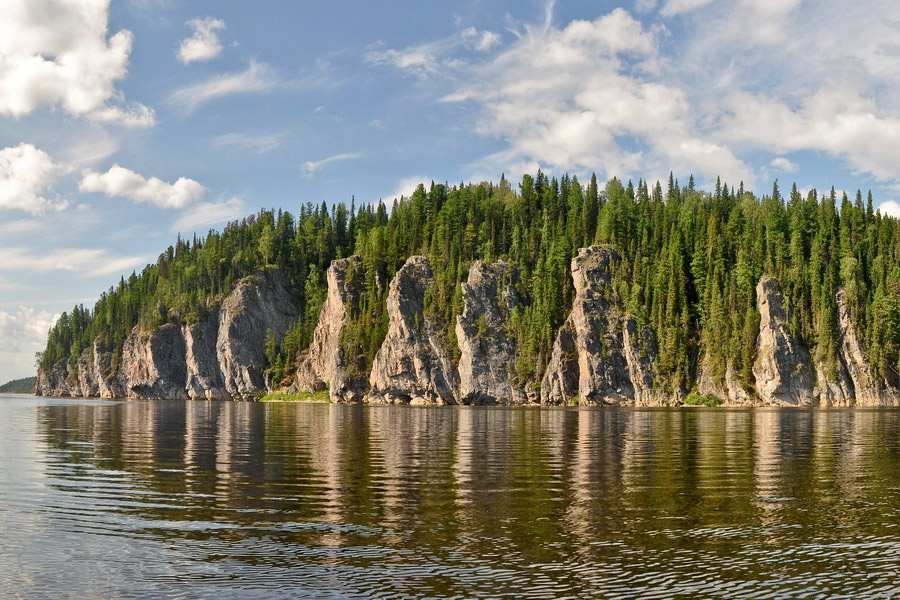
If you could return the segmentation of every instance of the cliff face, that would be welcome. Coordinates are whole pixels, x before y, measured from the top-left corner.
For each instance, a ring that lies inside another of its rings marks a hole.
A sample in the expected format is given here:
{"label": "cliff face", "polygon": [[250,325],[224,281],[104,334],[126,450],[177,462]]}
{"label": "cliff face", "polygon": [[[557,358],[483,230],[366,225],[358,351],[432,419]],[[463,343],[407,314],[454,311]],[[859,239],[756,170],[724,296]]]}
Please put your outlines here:
{"label": "cliff face", "polygon": [[572,260],[571,268],[576,295],[571,312],[557,337],[541,388],[541,402],[549,404],[645,404],[654,402],[657,398],[654,388],[655,341],[650,329],[638,330],[637,323],[625,316],[614,300],[611,283],[613,266],[619,259],[618,254],[609,247],[594,246],[580,250]]}
{"label": "cliff face", "polygon": [[222,371],[217,358],[216,351],[219,317],[219,311],[215,311],[204,320],[196,324],[183,326],[182,331],[185,346],[186,380],[185,389],[188,396],[192,399],[202,399],[219,400],[228,398],[225,389]]}
{"label": "cliff face", "polygon": [[840,341],[838,379],[840,381],[848,379],[852,382],[855,404],[865,406],[900,406],[900,392],[885,381],[877,378],[868,362],[864,344],[851,318],[843,290],[839,290],[836,298],[838,317],[838,328]]}
{"label": "cliff face", "polygon": [[293,389],[311,391],[329,390],[330,397],[333,402],[361,402],[368,390],[368,380],[364,374],[350,374],[340,343],[340,338],[349,317],[347,309],[357,306],[364,291],[363,264],[359,255],[333,261],[327,272],[328,290],[326,300],[322,308],[309,350],[299,366]]}
{"label": "cliff face", "polygon": [[[517,404],[660,405],[680,403],[681,396],[663,391],[656,367],[657,346],[655,332],[626,314],[612,287],[612,274],[620,257],[611,248],[594,246],[580,250],[571,264],[575,295],[571,312],[557,334],[538,394],[533,382],[519,381],[515,372],[518,350],[509,322],[520,300],[515,291],[517,272],[509,264],[474,262],[462,287],[462,311],[454,325],[460,353],[459,365],[454,365],[443,331],[426,315],[425,298],[434,278],[426,257],[410,257],[389,284],[387,299],[388,331],[369,373],[353,373],[341,348],[341,336],[365,289],[360,257],[335,260],[327,272],[328,292],[311,345],[301,360],[293,389],[314,391],[329,388],[332,401],[427,404]],[[38,371],[35,392],[42,395],[155,398],[251,399],[268,387],[263,377],[265,339],[269,330],[279,342],[299,312],[279,270],[267,270],[241,281],[219,309],[197,324],[178,326],[171,323],[149,333],[136,328],[121,347],[121,364],[116,366],[115,352],[97,341],[72,364],[62,360],[47,372]],[[790,313],[776,280],[763,276],[756,289],[760,321],[751,380],[742,382],[732,364],[712,365],[708,356],[700,356],[694,390],[722,398],[730,405],[762,406],[900,406],[900,390],[872,371],[862,337],[856,329],[842,291],[836,295],[839,348],[830,365],[789,329]]]}
{"label": "cliff face", "polygon": [[223,377],[226,394],[234,399],[253,399],[258,392],[267,388],[262,373],[265,363],[265,339],[268,331],[272,331],[277,342],[281,343],[285,333],[298,317],[299,310],[290,294],[280,271],[271,269],[244,279],[221,305],[216,350],[216,354]]}
{"label": "cliff face", "polygon": [[784,299],[775,280],[764,276],[757,285],[757,307],[761,318],[759,334],[757,340],[757,358],[753,367],[757,392],[762,403],[769,405],[810,405],[814,402],[813,385],[813,370],[809,351],[788,329],[789,316],[784,307]]}
{"label": "cliff face", "polygon": [[467,282],[462,284],[463,311],[457,318],[456,333],[461,353],[458,369],[459,377],[459,398],[462,404],[522,404],[528,401],[526,394],[515,381],[515,365],[517,354],[516,342],[508,333],[509,319],[519,299],[513,286],[519,274],[503,261],[490,265],[477,261],[470,268]]}
{"label": "cliff face", "polygon": [[426,290],[433,282],[429,261],[423,256],[414,256],[409,258],[390,283],[387,300],[388,328],[386,337],[374,360],[371,375],[369,401],[383,403],[436,404],[455,404],[459,385],[457,372],[441,339],[440,332],[425,314],[424,306]]}
{"label": "cliff face", "polygon": [[262,373],[265,363],[264,349],[267,332],[271,330],[279,343],[288,328],[297,318],[299,312],[280,272],[273,268],[244,279],[223,302],[221,308],[202,322],[188,326],[167,324],[149,333],[137,327],[126,339],[121,350],[121,363],[116,370],[113,363],[113,352],[97,342],[79,356],[77,373],[63,360],[48,372],[38,371],[35,393],[47,396],[99,396],[105,398],[174,399],[202,398],[213,399],[251,399],[267,388]]}
{"label": "cliff face", "polygon": [[188,399],[185,387],[186,376],[185,345],[180,326],[170,323],[150,333],[137,329],[125,340],[119,377],[127,397],[143,399]]}

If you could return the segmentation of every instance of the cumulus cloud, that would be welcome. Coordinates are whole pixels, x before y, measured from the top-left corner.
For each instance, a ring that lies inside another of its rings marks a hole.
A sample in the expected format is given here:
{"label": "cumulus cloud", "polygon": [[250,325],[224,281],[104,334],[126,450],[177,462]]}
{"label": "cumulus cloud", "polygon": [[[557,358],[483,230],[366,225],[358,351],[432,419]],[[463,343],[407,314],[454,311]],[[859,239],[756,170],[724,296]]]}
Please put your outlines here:
{"label": "cumulus cloud", "polygon": [[21,306],[12,311],[0,310],[0,338],[4,343],[5,351],[12,352],[28,352],[33,353],[43,347],[46,341],[47,332],[58,319],[59,314],[54,314],[44,310],[39,311],[31,307]]}
{"label": "cumulus cloud", "polygon": [[[640,22],[622,7],[592,20],[553,23],[553,2],[547,2],[547,16],[539,23],[512,27],[516,39],[492,54],[460,57],[458,50],[494,46],[479,30],[470,27],[453,37],[403,49],[378,49],[366,55],[370,64],[388,66],[432,82],[445,102],[467,103],[476,117],[476,132],[505,142],[507,147],[484,158],[472,168],[480,173],[488,166],[509,171],[530,165],[579,172],[595,170],[610,176],[646,176],[673,171],[713,181],[717,174],[733,184],[741,180],[749,187],[772,170],[793,173],[801,168],[783,157],[794,152],[817,152],[844,164],[854,175],[872,179],[889,189],[900,189],[900,46],[894,41],[900,33],[900,5],[894,0],[859,0],[850,10],[842,0],[822,0],[813,6],[800,0],[637,0],[634,7],[645,14]],[[834,31],[841,31],[841,43],[834,43]],[[679,43],[671,44],[674,31]]]}
{"label": "cumulus cloud", "polygon": [[101,192],[109,196],[125,197],[140,203],[149,203],[162,208],[182,208],[202,198],[205,192],[203,186],[194,180],[182,177],[171,184],[154,177],[148,179],[133,171],[115,164],[105,173],[88,170],[84,171],[79,187],[82,192]]}
{"label": "cumulus cloud", "polygon": [[777,170],[791,173],[796,172],[799,168],[799,166],[788,159],[783,157],[777,157],[771,161],[770,166]]}
{"label": "cumulus cloud", "polygon": [[896,201],[892,200],[888,200],[879,204],[877,208],[883,215],[900,218],[900,204]]}
{"label": "cumulus cloud", "polygon": [[154,123],[154,111],[140,104],[123,104],[116,83],[126,77],[133,38],[129,31],[121,30],[108,37],[109,0],[6,0],[3,4],[3,17],[0,21],[0,115],[18,117],[26,115],[40,108],[59,106],[72,115],[125,126],[148,126]]}
{"label": "cumulus cloud", "polygon": [[22,143],[17,146],[0,149],[0,209],[18,209],[34,214],[41,214],[51,210],[61,210],[67,206],[67,201],[47,198],[47,192],[54,181],[59,170],[58,166],[47,153],[30,144]]}
{"label": "cumulus cloud", "polygon": [[129,256],[122,257],[111,255],[106,249],[78,248],[59,248],[48,251],[37,251],[22,247],[0,247],[0,272],[9,271],[21,271],[43,273],[58,271],[77,273],[89,277],[103,276],[124,271],[145,261],[143,257]]}
{"label": "cumulus cloud", "polygon": [[225,21],[211,17],[190,19],[187,23],[193,30],[192,36],[182,41],[177,54],[178,58],[184,65],[197,61],[207,61],[219,55],[223,49],[216,31],[225,28]]}
{"label": "cumulus cloud", "polygon": [[200,82],[178,89],[170,95],[169,102],[187,112],[191,112],[200,106],[212,100],[229,95],[264,92],[273,89],[278,83],[278,79],[270,66],[253,61],[246,70],[236,73],[215,76]]}
{"label": "cumulus cloud", "polygon": [[200,202],[182,213],[180,217],[174,223],[173,230],[184,232],[196,230],[202,226],[211,226],[239,219],[246,213],[244,202],[239,198],[234,197],[218,202]]}
{"label": "cumulus cloud", "polygon": [[342,153],[315,161],[308,161],[304,162],[301,168],[303,172],[304,177],[309,178],[313,176],[319,169],[331,163],[359,158],[362,155],[358,153]]}
{"label": "cumulus cloud", "polygon": [[[751,180],[751,169],[728,148],[702,135],[689,96],[680,88],[661,79],[657,30],[646,28],[622,8],[591,21],[576,20],[561,28],[554,27],[549,19],[541,26],[527,26],[521,37],[500,54],[472,68],[471,81],[445,97],[446,102],[471,102],[482,109],[478,130],[486,135],[507,139],[511,150],[504,155],[511,165],[535,162],[562,170],[604,170],[609,175],[623,176],[644,171],[690,171],[712,178],[720,174],[734,180]],[[635,149],[634,139],[648,149]]]}

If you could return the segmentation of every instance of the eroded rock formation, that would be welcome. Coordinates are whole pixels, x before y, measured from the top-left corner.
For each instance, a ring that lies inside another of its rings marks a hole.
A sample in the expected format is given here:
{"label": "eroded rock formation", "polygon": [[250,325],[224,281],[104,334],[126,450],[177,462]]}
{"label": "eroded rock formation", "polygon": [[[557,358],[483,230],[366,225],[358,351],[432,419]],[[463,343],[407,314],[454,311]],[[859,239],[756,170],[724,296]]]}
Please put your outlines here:
{"label": "eroded rock formation", "polygon": [[457,372],[440,332],[425,312],[425,290],[434,282],[428,260],[422,256],[411,256],[396,274],[389,287],[387,299],[388,329],[386,337],[374,360],[370,377],[369,401],[385,403],[438,404],[455,404],[459,385]]}

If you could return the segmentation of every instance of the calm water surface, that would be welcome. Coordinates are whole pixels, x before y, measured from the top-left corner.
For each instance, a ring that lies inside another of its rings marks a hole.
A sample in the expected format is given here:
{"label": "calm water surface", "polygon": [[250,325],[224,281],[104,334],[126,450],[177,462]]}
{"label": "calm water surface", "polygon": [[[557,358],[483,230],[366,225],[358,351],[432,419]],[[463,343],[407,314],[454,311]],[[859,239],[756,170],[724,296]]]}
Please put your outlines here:
{"label": "calm water surface", "polygon": [[258,598],[900,598],[900,410],[790,410],[433,408],[204,402],[117,402],[0,396],[0,598]]}

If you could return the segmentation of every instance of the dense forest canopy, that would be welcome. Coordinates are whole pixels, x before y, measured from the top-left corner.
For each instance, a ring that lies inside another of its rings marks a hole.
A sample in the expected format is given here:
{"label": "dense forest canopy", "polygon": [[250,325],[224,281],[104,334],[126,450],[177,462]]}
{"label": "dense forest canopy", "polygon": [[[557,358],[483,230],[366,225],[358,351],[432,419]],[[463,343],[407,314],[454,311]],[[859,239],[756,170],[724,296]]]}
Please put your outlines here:
{"label": "dense forest canopy", "polygon": [[828,368],[835,369],[838,340],[835,294],[843,287],[851,315],[865,337],[871,363],[878,374],[897,382],[900,345],[900,221],[874,212],[872,196],[807,193],[804,198],[795,185],[785,197],[776,182],[770,194],[761,197],[718,181],[712,193],[695,189],[693,178],[683,187],[670,175],[667,188],[642,181],[625,185],[615,178],[601,188],[594,176],[584,185],[575,176],[550,177],[541,172],[523,177],[516,190],[504,177],[497,183],[419,186],[410,197],[395,200],[390,210],[384,205],[304,205],[297,216],[281,211],[263,211],[202,238],[179,239],[139,274],[133,273],[103,294],[92,310],[79,306],[62,315],[49,334],[46,350],[37,358],[44,371],[65,359],[77,368],[77,357],[96,340],[120,361],[123,342],[137,324],[147,331],[168,322],[193,323],[213,310],[242,278],[269,265],[281,268],[298,299],[302,313],[281,344],[267,343],[270,372],[276,381],[293,374],[299,357],[309,344],[327,291],[325,273],[332,260],[358,253],[363,258],[364,297],[354,309],[341,341],[363,370],[369,366],[386,333],[385,285],[409,255],[424,254],[430,258],[435,281],[426,298],[426,310],[444,329],[448,349],[458,355],[453,324],[462,307],[460,285],[473,261],[505,259],[519,268],[518,291],[524,301],[514,310],[510,332],[518,342],[517,376],[524,385],[540,381],[555,336],[570,309],[574,291],[568,264],[579,248],[595,244],[611,244],[622,257],[614,277],[614,292],[630,314],[656,331],[659,344],[658,372],[669,389],[688,387],[701,355],[719,381],[730,363],[743,382],[751,382],[758,326],[755,287],[762,274],[777,277],[792,315],[790,326]]}

